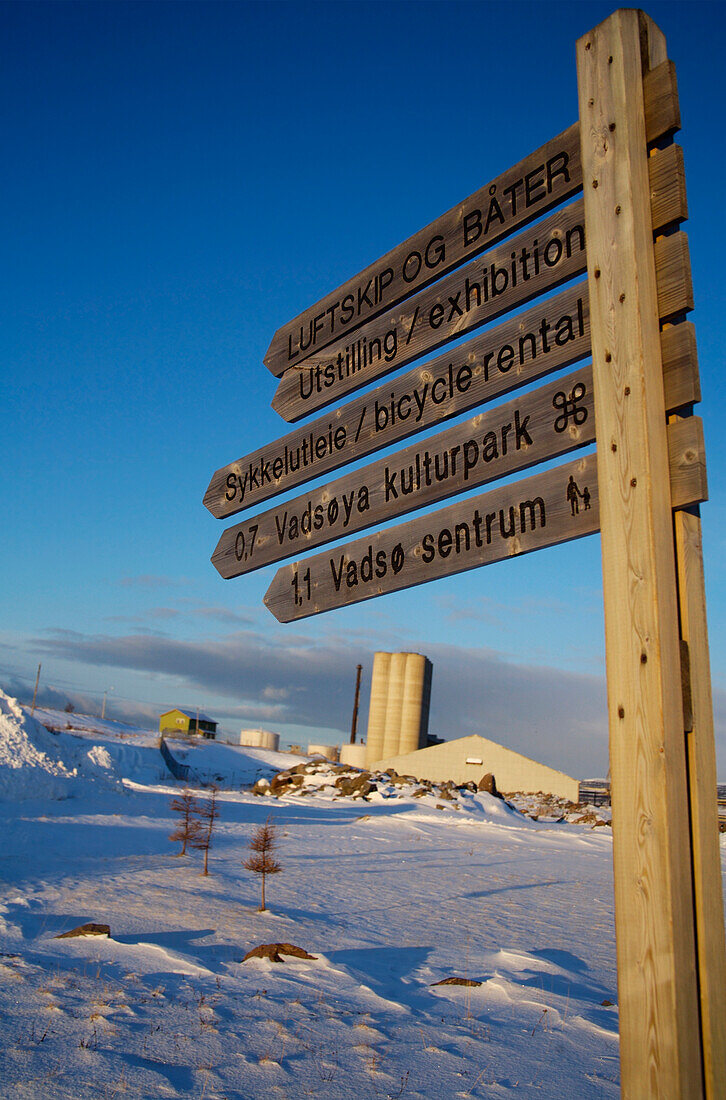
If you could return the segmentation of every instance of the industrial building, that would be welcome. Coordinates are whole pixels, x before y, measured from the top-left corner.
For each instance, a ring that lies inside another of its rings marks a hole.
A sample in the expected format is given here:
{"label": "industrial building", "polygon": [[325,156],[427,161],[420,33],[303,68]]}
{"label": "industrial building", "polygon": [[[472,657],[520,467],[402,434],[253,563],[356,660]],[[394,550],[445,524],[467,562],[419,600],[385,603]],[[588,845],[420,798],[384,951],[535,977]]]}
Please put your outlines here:
{"label": "industrial building", "polygon": [[376,763],[376,769],[394,768],[400,775],[412,775],[421,780],[425,779],[435,782],[451,780],[458,784],[470,781],[478,782],[487,772],[494,776],[497,788],[501,793],[527,792],[532,793],[541,792],[568,799],[573,802],[579,802],[579,781],[569,776],[478,735],[471,735],[415,751],[386,757]]}
{"label": "industrial building", "polygon": [[160,715],[159,728],[162,734],[170,735],[179,733],[196,735],[198,734],[207,739],[216,739],[217,723],[208,716],[198,711],[190,712],[177,708],[175,708]]}

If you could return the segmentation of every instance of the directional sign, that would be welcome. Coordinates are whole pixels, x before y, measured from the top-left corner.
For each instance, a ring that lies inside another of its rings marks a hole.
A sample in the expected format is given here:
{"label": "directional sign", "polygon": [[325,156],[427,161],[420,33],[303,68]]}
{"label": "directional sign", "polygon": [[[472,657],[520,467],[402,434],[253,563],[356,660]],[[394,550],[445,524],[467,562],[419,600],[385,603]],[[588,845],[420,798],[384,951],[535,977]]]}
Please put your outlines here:
{"label": "directional sign", "polygon": [[278,377],[288,368],[379,314],[477,254],[575,194],[583,186],[579,158],[579,128],[576,124],[486,185],[284,326],[275,333],[264,359],[265,365]]}
{"label": "directional sign", "polygon": [[[586,356],[589,352],[589,306],[579,285],[457,348],[453,354],[439,357],[337,410],[333,416],[320,419],[215,472],[203,501],[216,518],[227,518],[343,465],[479,406]],[[667,407],[674,410],[700,401],[694,327],[689,321],[667,327],[660,333]]]}
{"label": "directional sign", "polygon": [[[278,569],[266,594],[264,602],[278,621],[288,622],[362,601],[599,531],[599,501],[595,454],[460,502],[395,527]],[[669,447],[672,505],[680,508],[706,499],[705,470],[701,421],[693,417],[669,425]]]}
{"label": "directional sign", "polygon": [[324,406],[339,397],[409,363],[449,341],[459,337],[587,270],[582,199],[548,217],[547,219],[454,272],[386,314],[372,320],[351,337],[338,340],[322,352],[311,356],[298,368],[288,369],[279,384],[271,405],[286,419],[294,421]]}
{"label": "directional sign", "polygon": [[[496,243],[575,194],[583,186],[580,159],[580,126],[578,122],[431,223],[281,328],[274,335],[263,362],[277,376],[363,324]],[[678,107],[672,68],[667,61],[648,73],[643,83],[647,141],[652,142],[679,127]]]}
{"label": "directional sign", "polygon": [[589,354],[589,309],[586,289],[580,284],[480,335],[447,354],[438,357],[303,427],[215,472],[203,501],[216,518],[227,517],[366,455],[487,402],[559,368],[568,366]]}
{"label": "directional sign", "polygon": [[[223,578],[232,578],[361,530],[560,455],[594,440],[594,419],[592,415],[592,367],[586,366],[522,397],[479,414],[465,422],[269,510],[224,531],[210,560]],[[663,331],[665,405],[667,412],[700,401],[693,326],[687,323]]]}
{"label": "directional sign", "polygon": [[[335,343],[321,355],[311,355],[301,367],[286,372],[271,403],[285,419],[294,421],[346,393],[409,362],[445,342],[455,338],[571,276],[574,257],[561,255],[581,242],[575,233],[580,202],[569,207],[573,220],[558,225],[558,215],[449,276],[395,311],[360,329],[352,341]],[[680,221],[687,216],[682,151],[675,144],[649,158],[648,165],[651,194],[651,223],[654,231]]]}
{"label": "directional sign", "polygon": [[234,577],[342,537],[495,480],[594,441],[595,435],[592,396],[592,368],[587,367],[451,428],[293,500],[288,501],[224,532],[212,556],[212,562],[224,578]]}

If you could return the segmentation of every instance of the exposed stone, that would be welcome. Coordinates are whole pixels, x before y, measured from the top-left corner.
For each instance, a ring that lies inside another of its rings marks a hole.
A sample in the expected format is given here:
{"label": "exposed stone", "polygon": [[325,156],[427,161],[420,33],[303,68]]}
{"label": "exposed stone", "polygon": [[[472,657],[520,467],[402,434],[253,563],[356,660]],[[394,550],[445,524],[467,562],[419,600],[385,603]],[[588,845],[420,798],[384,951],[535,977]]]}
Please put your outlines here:
{"label": "exposed stone", "polygon": [[419,798],[429,793],[427,789],[423,787],[419,787],[419,788],[415,790],[412,794],[412,798]]}
{"label": "exposed stone", "polygon": [[453,795],[448,787],[443,787],[440,792],[438,797],[445,800],[453,801],[455,796]]}
{"label": "exposed stone", "polygon": [[478,791],[488,793],[496,796],[498,793],[494,775],[491,773],[486,773],[480,780],[477,787]]}
{"label": "exposed stone", "polygon": [[55,936],[54,938],[68,938],[85,936],[89,935],[98,936],[110,936],[110,926],[106,924],[90,922],[77,927],[71,930]]}
{"label": "exposed stone", "polygon": [[283,955],[287,955],[305,959],[314,960],[318,958],[308,953],[303,949],[289,943],[273,943],[269,944],[262,944],[248,951],[242,960],[242,962],[254,957],[267,958],[271,961],[276,962],[284,962]]}
{"label": "exposed stone", "polygon": [[275,794],[283,788],[290,785],[291,779],[291,775],[289,771],[283,771],[274,776],[270,783],[270,789],[273,794]]}
{"label": "exposed stone", "polygon": [[433,986],[440,986],[444,985],[451,986],[457,986],[474,987],[483,985],[481,981],[458,977],[456,976],[452,976],[430,984]]}

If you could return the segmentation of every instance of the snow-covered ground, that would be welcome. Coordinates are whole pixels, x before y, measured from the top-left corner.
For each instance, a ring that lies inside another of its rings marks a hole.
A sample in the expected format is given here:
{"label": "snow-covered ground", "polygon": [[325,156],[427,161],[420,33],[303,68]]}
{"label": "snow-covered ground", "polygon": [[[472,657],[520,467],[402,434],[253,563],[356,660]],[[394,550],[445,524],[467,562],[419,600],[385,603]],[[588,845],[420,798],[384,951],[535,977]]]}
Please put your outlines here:
{"label": "snow-covered ground", "polygon": [[[0,1003],[3,1019],[0,1058],[2,1097],[18,1098],[268,1098],[549,1098],[580,1100],[618,1096],[618,1045],[610,828],[530,820],[489,795],[468,793],[448,802],[429,794],[414,799],[406,787],[377,790],[368,801],[340,796],[340,789],[306,780],[307,793],[260,797],[228,788],[219,792],[221,814],[210,855],[210,875],[202,877],[200,852],[180,858],[168,835],[177,823],[168,803],[181,787],[167,773],[151,731],[119,737],[111,731],[50,734],[0,692],[0,825],[3,837],[0,924]],[[198,774],[219,771],[238,785],[297,763],[296,757],[210,744],[175,747]],[[281,873],[267,880],[268,913],[259,913],[259,882],[243,865],[252,831],[270,815],[278,828]],[[316,958],[241,961],[251,947],[273,942],[293,943]],[[56,939],[57,935],[89,921],[110,925],[110,936]],[[477,984],[435,985],[451,976]]]}

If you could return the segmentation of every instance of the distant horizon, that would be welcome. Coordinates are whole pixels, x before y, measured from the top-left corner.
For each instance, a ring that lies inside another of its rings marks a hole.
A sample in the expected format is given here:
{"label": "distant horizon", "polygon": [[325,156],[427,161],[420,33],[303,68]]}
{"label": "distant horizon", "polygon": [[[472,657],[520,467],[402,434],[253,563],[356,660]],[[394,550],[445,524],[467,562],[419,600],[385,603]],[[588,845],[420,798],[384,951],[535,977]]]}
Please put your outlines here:
{"label": "distant horizon", "polygon": [[[607,773],[608,741],[600,539],[595,535],[282,626],[262,603],[278,565],[223,581],[209,559],[228,521],[214,519],[202,502],[213,472],[284,437],[292,427],[271,408],[278,382],[263,362],[276,331],[572,125],[578,114],[575,42],[614,10],[599,0],[545,4],[393,3],[51,3],[3,3],[2,67],[10,164],[3,210],[7,258],[2,286],[4,387],[1,681],[10,694],[30,699],[40,662],[39,703],[102,710],[120,720],[149,720],[176,700],[219,717],[225,727],[271,725],[289,741],[342,739],[350,725],[357,664],[364,666],[360,727],[365,728],[373,653],[416,649],[434,662],[430,731],[446,739],[478,733],[574,775]],[[703,401],[694,410],[703,420],[711,498],[702,508],[718,768],[726,775],[726,438],[721,426],[722,307],[726,278],[713,243],[726,235],[724,210],[713,201],[714,119],[722,102],[726,9],[718,3],[679,4],[657,0],[646,9],[663,31],[677,72],[689,214],[687,223]],[[432,424],[419,437],[425,444],[439,428]],[[311,493],[331,479],[311,480]]]}
{"label": "distant horizon", "polygon": [[[36,704],[35,712],[42,711],[48,714],[56,714],[60,720],[72,726],[71,717],[75,716],[110,725],[123,725],[129,728],[158,735],[160,732],[158,728],[153,726],[139,726],[108,717],[101,719],[100,715],[86,714],[76,711],[68,712]],[[275,734],[279,734],[281,746],[285,745],[285,748],[281,747],[279,751],[284,752],[290,752],[295,745],[300,748],[302,757],[308,755],[305,751],[303,745],[286,738],[276,730],[271,730],[261,727],[249,727],[250,732],[256,732],[261,731]],[[239,740],[234,740],[235,735],[227,731],[221,731],[228,736],[220,736],[219,729],[214,739],[239,748],[253,748],[257,746],[250,746],[240,745]],[[581,783],[586,783],[593,781],[608,783],[607,774],[598,775],[592,774],[588,775],[574,776]],[[726,797],[726,779],[722,780],[718,779],[719,797]],[[365,745],[365,737],[358,735],[355,744]],[[30,710],[30,702],[26,703],[19,699],[20,704]],[[199,736],[202,741],[203,736],[195,733],[186,736]],[[247,731],[246,727],[235,736],[239,737],[241,733]],[[459,738],[451,737],[446,741],[453,741]],[[185,735],[185,731],[179,731],[180,735]],[[342,739],[341,744],[350,743]],[[720,792],[723,787],[723,794]]]}

